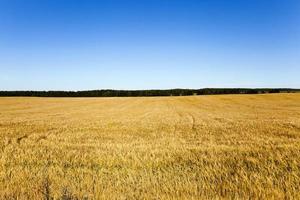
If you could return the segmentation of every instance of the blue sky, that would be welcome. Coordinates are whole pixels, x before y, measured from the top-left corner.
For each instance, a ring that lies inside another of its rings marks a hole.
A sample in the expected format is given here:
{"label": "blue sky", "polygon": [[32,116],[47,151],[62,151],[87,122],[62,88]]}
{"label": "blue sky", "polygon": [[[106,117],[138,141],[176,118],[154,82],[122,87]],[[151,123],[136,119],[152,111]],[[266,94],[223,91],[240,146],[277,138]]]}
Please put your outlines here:
{"label": "blue sky", "polygon": [[291,87],[300,88],[300,1],[294,0],[152,0],[0,0],[0,90],[59,90],[114,89],[193,88],[213,87]]}

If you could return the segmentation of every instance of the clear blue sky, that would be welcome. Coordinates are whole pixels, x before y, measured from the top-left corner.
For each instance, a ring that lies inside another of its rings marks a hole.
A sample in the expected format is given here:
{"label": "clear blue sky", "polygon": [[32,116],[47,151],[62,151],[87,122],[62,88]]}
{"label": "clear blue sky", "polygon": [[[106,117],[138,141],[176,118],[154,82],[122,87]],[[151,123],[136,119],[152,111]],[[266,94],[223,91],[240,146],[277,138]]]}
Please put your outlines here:
{"label": "clear blue sky", "polygon": [[300,0],[294,0],[108,0],[0,0],[0,90],[78,90],[111,88],[117,89],[185,88],[220,87],[295,87],[300,88]]}

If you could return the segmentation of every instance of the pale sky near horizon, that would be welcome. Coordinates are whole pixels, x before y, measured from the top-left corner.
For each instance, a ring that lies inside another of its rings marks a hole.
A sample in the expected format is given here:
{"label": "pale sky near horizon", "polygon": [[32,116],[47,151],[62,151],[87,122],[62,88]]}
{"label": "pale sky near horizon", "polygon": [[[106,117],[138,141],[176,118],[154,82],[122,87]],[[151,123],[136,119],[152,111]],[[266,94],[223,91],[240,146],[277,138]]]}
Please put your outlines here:
{"label": "pale sky near horizon", "polygon": [[104,89],[155,89],[178,88],[228,87],[281,87],[300,88],[300,1],[294,0],[197,0],[76,0],[0,0],[0,90],[81,90]]}

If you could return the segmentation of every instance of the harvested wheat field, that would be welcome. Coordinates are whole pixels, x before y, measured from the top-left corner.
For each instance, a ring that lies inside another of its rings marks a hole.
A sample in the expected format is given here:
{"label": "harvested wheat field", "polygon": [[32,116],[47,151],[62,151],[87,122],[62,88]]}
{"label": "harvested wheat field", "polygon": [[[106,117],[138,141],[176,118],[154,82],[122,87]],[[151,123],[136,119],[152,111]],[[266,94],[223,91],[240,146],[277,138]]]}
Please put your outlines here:
{"label": "harvested wheat field", "polygon": [[266,94],[264,95],[231,95],[176,97],[116,98],[0,98],[0,199],[216,199],[249,198],[300,199],[300,94]]}

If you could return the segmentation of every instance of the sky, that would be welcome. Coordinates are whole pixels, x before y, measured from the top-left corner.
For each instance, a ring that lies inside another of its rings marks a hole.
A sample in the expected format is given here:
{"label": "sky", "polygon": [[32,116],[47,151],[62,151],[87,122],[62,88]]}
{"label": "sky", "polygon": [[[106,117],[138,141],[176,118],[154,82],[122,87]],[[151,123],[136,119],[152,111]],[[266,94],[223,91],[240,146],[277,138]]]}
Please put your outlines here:
{"label": "sky", "polygon": [[0,90],[82,90],[105,89],[156,89],[179,88],[231,87],[281,87],[300,88],[300,0],[133,0],[0,0]]}

